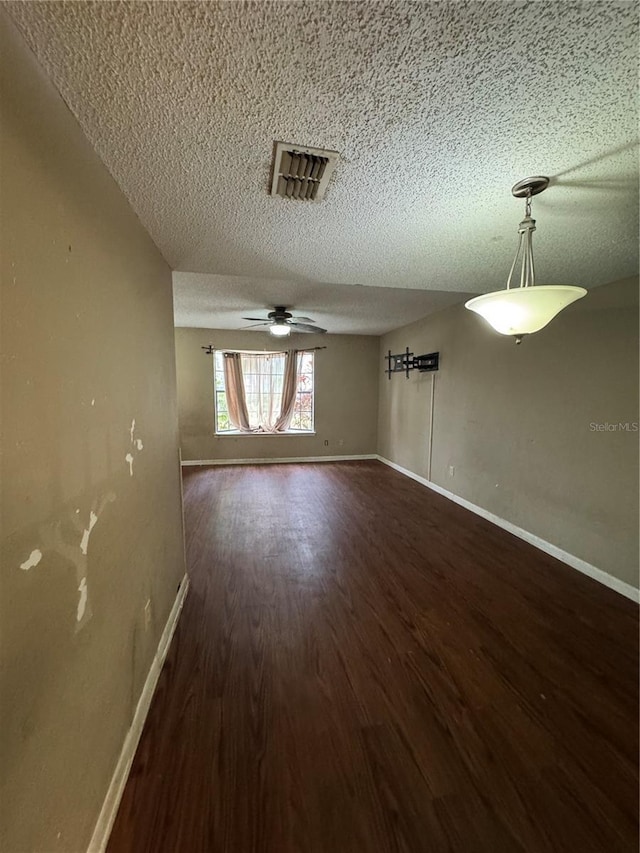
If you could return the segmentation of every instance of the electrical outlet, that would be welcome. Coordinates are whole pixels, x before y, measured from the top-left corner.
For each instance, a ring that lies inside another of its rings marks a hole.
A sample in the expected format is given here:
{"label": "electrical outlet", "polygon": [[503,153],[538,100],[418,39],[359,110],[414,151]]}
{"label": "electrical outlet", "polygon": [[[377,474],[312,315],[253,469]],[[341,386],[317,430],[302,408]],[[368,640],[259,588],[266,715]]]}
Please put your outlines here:
{"label": "electrical outlet", "polygon": [[151,600],[149,599],[146,603],[144,609],[144,621],[145,631],[148,631],[151,625],[152,615],[152,611]]}
{"label": "electrical outlet", "polygon": [[328,446],[329,444],[328,440],[324,440],[324,446]]}
{"label": "electrical outlet", "polygon": [[455,473],[455,466],[451,465],[449,467],[449,475],[450,477],[454,477]]}
{"label": "electrical outlet", "polygon": [[341,438],[338,442],[339,447],[344,445],[344,442]]}

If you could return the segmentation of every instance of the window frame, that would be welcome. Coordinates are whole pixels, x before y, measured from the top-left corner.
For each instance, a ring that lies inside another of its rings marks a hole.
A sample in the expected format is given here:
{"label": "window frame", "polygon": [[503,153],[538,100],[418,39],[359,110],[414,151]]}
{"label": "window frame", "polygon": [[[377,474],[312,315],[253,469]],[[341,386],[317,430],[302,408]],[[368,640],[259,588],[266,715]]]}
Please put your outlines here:
{"label": "window frame", "polygon": [[[315,359],[315,348],[296,350],[300,355],[305,354],[311,355],[311,369],[310,373],[312,381],[311,400],[311,418],[312,426],[311,430],[289,429],[285,432],[273,433],[260,431],[247,433],[234,429],[218,430],[218,389],[216,383],[217,374],[221,374],[224,382],[224,370],[218,370],[216,362],[217,356],[227,352],[235,352],[248,355],[262,356],[286,354],[287,350],[245,350],[224,348],[213,350],[212,364],[213,368],[213,380],[212,384],[214,417],[213,421],[215,437],[272,437],[311,436],[316,435],[315,424],[315,394],[316,390]],[[296,387],[296,397],[302,392]],[[222,388],[222,392],[225,396],[226,402],[226,388]]]}

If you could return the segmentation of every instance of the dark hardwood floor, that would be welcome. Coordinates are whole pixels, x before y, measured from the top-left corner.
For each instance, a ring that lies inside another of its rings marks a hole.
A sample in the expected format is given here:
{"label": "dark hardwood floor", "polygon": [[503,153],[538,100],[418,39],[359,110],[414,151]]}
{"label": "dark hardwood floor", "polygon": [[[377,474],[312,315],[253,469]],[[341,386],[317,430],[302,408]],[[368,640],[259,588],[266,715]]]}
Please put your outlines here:
{"label": "dark hardwood floor", "polygon": [[515,852],[618,853],[638,850],[638,618],[635,604],[378,462],[335,463],[193,469],[184,477],[188,564],[191,586],[146,724],[108,848],[111,853],[258,853]]}

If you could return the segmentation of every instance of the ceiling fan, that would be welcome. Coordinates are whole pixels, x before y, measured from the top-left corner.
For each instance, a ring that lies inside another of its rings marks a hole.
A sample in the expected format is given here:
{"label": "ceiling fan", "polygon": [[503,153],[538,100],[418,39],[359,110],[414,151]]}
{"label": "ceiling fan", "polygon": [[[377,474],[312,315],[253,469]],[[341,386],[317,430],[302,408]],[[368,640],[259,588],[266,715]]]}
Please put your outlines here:
{"label": "ceiling fan", "polygon": [[294,316],[283,306],[275,306],[275,310],[268,313],[267,318],[245,317],[241,319],[252,321],[258,321],[249,326],[243,328],[255,328],[261,326],[266,326],[271,334],[278,337],[288,336],[292,331],[296,332],[315,333],[326,333],[327,330],[310,324],[315,322],[312,318]]}

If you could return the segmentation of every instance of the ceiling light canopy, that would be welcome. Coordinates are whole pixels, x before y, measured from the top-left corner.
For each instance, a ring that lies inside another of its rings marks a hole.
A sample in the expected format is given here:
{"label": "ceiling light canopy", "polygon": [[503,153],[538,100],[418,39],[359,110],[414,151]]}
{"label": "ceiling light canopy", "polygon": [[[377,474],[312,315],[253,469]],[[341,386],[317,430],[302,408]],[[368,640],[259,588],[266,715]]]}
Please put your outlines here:
{"label": "ceiling light canopy", "polygon": [[[531,197],[545,190],[550,180],[542,175],[524,179],[513,186],[512,195],[526,198],[525,217],[518,228],[519,238],[517,251],[509,273],[506,289],[485,294],[474,298],[465,303],[465,307],[479,314],[500,334],[514,336],[517,344],[521,343],[523,335],[537,332],[545,326],[563,309],[587,293],[585,288],[569,285],[535,285],[535,273],[532,242],[533,233],[536,229],[535,221],[531,216]],[[519,286],[511,287],[513,276],[519,263],[520,281]]]}

